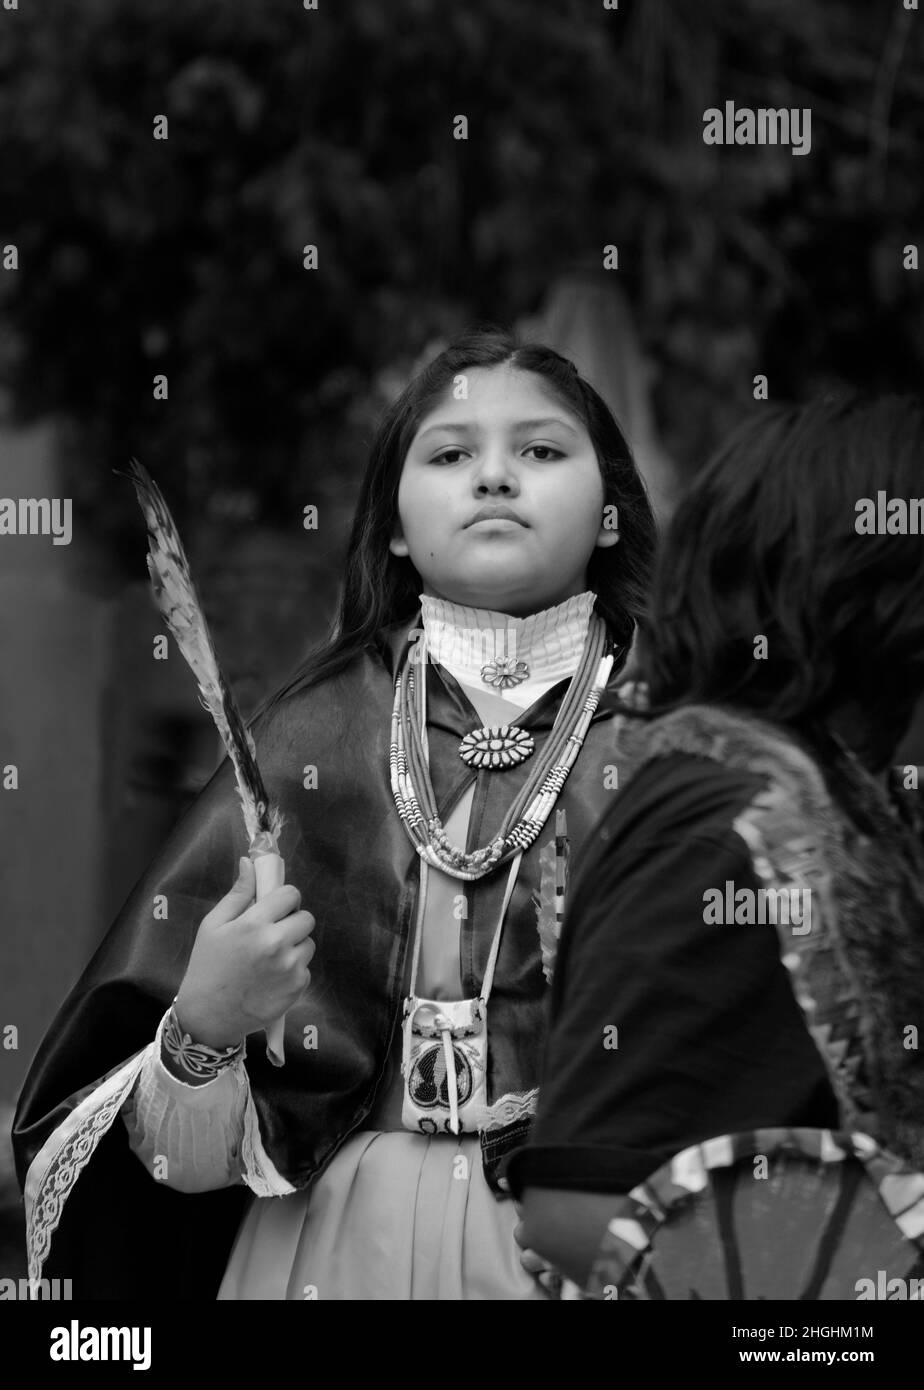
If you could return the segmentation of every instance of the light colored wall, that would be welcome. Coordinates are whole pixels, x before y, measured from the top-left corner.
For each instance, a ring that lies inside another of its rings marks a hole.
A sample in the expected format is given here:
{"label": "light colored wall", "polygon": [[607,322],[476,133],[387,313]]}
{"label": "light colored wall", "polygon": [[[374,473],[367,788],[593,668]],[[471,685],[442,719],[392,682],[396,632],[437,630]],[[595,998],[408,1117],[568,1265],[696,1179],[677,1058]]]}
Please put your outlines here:
{"label": "light colored wall", "polygon": [[[91,543],[75,529],[71,545],[53,545],[50,536],[0,536],[0,765],[17,764],[19,790],[0,790],[0,1027],[14,1023],[20,1032],[16,1051],[0,1046],[0,1107],[15,1098],[35,1049],[68,988],[79,975],[98,936],[97,907],[102,823],[98,810],[101,766],[100,694],[108,658],[113,603],[79,590],[73,580],[78,548]],[[55,497],[54,436],[51,426],[24,432],[0,431],[0,497]]]}

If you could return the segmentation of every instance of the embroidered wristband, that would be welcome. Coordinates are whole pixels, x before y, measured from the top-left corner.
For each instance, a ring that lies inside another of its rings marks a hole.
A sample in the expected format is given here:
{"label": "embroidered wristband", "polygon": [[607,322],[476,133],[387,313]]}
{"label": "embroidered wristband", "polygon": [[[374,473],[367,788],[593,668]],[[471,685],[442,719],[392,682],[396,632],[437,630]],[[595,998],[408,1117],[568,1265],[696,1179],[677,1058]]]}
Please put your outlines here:
{"label": "embroidered wristband", "polygon": [[194,1042],[189,1034],[182,1031],[172,1004],[162,1032],[162,1044],[166,1053],[178,1066],[196,1079],[213,1078],[235,1064],[245,1053],[245,1043],[219,1050],[204,1044]]}

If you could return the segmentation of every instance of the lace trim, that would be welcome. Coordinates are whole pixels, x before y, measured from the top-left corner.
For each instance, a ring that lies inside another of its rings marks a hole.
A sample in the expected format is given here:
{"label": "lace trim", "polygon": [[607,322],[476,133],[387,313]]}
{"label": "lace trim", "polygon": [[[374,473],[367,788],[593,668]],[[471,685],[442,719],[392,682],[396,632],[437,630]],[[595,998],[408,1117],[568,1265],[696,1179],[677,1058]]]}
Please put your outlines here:
{"label": "lace trim", "polygon": [[25,1189],[28,1268],[29,1279],[38,1280],[67,1199],[75,1183],[92,1157],[101,1139],[113,1124],[153,1045],[152,1043],[91,1092],[53,1132],[30,1166]]}
{"label": "lace trim", "polygon": [[503,1128],[517,1121],[535,1114],[538,1095],[538,1087],[524,1093],[506,1093],[490,1106],[486,1106],[483,1113],[482,1132]]}
{"label": "lace trim", "polygon": [[266,1152],[260,1132],[258,1114],[253,1098],[248,1078],[245,1073],[246,1102],[244,1116],[244,1126],[241,1149],[241,1159],[244,1169],[243,1175],[245,1183],[256,1196],[261,1198],[282,1196],[294,1193],[297,1189],[280,1174]]}
{"label": "lace trim", "polygon": [[[116,1119],[148,1058],[158,1056],[163,1019],[153,1042],[96,1086],[51,1134],[31,1164],[25,1186],[25,1209],[27,1233],[28,1278],[38,1281],[68,1197],[102,1139]],[[241,1156],[245,1183],[258,1197],[281,1196],[296,1191],[279,1173],[265,1151],[260,1134],[258,1117],[247,1076],[243,1071],[246,1096]]]}

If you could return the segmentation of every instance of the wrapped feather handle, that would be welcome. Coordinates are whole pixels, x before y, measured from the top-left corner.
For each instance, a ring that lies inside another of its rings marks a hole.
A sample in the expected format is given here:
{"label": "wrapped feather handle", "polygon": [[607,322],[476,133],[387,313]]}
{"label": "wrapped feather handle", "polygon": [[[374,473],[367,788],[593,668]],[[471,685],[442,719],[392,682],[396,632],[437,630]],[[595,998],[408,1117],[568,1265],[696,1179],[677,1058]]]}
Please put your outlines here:
{"label": "wrapped feather handle", "polygon": [[[284,882],[284,864],[278,853],[278,838],[284,822],[279,810],[271,804],[256,758],[255,745],[221,669],[180,537],[160,488],[140,462],[132,458],[128,471],[115,470],[132,481],[147,525],[149,548],[147,564],[158,609],[197,681],[202,705],[211,714],[233,766],[256,875],[258,899]],[[276,1065],[283,1065],[282,1042],[284,1019],[267,1028],[267,1056]]]}

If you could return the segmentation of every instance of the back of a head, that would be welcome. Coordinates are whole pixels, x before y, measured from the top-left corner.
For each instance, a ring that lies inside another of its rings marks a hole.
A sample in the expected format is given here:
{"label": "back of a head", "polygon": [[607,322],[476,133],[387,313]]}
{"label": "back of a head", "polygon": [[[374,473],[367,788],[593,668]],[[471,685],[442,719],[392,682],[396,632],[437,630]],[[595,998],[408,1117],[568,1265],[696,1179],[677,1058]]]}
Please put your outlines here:
{"label": "back of a head", "polygon": [[665,535],[640,645],[640,658],[655,710],[693,702],[716,702],[741,708],[783,724],[806,727],[843,708],[853,709],[872,732],[865,753],[879,763],[897,743],[924,688],[924,409],[915,398],[848,396],[790,408],[766,407],[735,434],[691,484]]}

